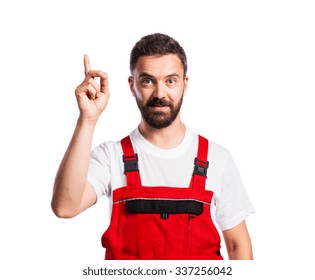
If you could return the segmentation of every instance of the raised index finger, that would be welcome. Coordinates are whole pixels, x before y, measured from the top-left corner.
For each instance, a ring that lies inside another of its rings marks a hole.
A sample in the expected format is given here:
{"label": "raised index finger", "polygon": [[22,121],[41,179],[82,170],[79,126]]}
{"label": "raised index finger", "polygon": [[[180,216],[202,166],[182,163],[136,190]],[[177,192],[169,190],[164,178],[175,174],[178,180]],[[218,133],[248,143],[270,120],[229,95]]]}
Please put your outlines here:
{"label": "raised index finger", "polygon": [[85,75],[87,75],[87,74],[91,69],[90,62],[89,58],[87,54],[84,54],[84,65]]}

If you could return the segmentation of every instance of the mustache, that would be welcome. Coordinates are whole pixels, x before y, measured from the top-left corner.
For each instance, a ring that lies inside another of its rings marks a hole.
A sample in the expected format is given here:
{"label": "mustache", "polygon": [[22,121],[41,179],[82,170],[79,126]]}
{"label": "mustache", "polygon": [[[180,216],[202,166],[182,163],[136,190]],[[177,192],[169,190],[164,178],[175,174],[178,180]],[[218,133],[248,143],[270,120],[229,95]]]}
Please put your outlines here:
{"label": "mustache", "polygon": [[163,99],[160,99],[156,97],[149,99],[147,103],[146,102],[146,106],[150,106],[148,107],[155,106],[160,107],[167,106],[171,107],[171,106],[170,102],[167,101]]}

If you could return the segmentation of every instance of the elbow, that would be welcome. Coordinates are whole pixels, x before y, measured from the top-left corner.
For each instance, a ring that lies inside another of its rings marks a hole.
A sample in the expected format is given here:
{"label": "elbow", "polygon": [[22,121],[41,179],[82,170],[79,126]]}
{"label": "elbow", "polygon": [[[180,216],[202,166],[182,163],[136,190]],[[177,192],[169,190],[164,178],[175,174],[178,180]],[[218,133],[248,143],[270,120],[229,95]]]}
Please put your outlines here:
{"label": "elbow", "polygon": [[58,206],[53,200],[51,203],[51,206],[52,210],[56,217],[63,219],[67,219],[72,218],[78,215],[78,212],[73,210],[74,209],[66,209],[68,208]]}
{"label": "elbow", "polygon": [[227,249],[230,261],[231,260],[253,260],[253,256],[252,249],[250,245],[243,245],[237,246],[239,245],[236,245],[232,246],[228,246]]}

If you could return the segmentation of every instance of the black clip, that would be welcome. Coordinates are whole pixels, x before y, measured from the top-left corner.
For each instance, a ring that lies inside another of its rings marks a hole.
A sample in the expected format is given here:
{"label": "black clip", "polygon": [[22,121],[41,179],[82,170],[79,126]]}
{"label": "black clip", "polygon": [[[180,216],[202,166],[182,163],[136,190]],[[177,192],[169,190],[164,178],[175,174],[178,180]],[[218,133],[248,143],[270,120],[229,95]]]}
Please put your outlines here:
{"label": "black clip", "polygon": [[123,155],[124,169],[124,173],[125,175],[127,171],[128,172],[139,171],[138,166],[138,156],[139,155],[135,154],[131,156],[127,156]]}
{"label": "black clip", "polygon": [[161,213],[160,215],[161,219],[168,219],[169,215],[168,213]]}
{"label": "black clip", "polygon": [[206,162],[204,161],[199,160],[196,158],[195,157],[194,166],[195,164],[194,168],[194,172],[192,173],[199,175],[207,177],[207,170],[209,166],[209,162],[207,160]]}

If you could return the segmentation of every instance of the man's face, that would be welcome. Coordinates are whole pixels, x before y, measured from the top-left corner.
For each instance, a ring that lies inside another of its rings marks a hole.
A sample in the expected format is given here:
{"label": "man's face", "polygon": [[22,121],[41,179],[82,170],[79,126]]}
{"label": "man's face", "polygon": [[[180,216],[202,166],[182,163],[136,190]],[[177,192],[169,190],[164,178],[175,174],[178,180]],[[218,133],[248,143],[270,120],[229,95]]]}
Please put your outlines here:
{"label": "man's face", "polygon": [[144,56],[140,57],[133,72],[133,76],[128,78],[131,90],[136,99],[137,104],[144,120],[153,128],[164,128],[170,125],[178,116],[186,89],[188,80],[187,76],[184,77],[184,70],[181,62],[177,55],[169,54],[170,55],[158,56]]}

